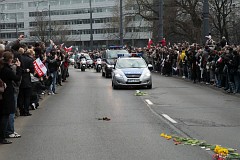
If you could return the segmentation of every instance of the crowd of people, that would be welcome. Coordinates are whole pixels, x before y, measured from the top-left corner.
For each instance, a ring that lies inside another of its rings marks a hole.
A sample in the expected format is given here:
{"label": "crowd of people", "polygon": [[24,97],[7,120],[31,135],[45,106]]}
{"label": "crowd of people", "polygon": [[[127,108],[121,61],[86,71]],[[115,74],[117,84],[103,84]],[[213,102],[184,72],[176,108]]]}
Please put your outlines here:
{"label": "crowd of people", "polygon": [[[50,41],[49,47],[46,47],[44,43],[40,42],[33,45],[28,45],[21,42],[25,37],[21,34],[16,41],[11,42],[7,44],[0,40],[0,144],[11,144],[12,142],[6,138],[19,138],[22,136],[16,132],[14,126],[14,121],[17,116],[31,116],[30,110],[34,110],[38,108],[40,100],[44,94],[52,95],[56,94],[56,87],[57,85],[61,86],[63,81],[64,83],[69,75],[68,72],[69,61],[68,57],[68,53],[60,46],[55,45],[53,41]],[[47,72],[42,76],[39,75],[36,70],[34,65],[34,61],[39,58],[46,67]]]}
{"label": "crowd of people", "polygon": [[186,79],[192,80],[194,84],[195,83],[204,83],[208,85],[213,85],[220,88],[223,88],[226,92],[235,94],[240,92],[240,46],[236,45],[228,45],[224,36],[219,43],[214,42],[211,38],[209,35],[205,45],[191,44],[186,42],[177,44],[169,45],[161,45],[152,46],[148,48],[137,50],[137,52],[144,52],[144,57],[148,63],[153,63],[154,71],[159,72],[163,75],[168,76],[176,75]]}

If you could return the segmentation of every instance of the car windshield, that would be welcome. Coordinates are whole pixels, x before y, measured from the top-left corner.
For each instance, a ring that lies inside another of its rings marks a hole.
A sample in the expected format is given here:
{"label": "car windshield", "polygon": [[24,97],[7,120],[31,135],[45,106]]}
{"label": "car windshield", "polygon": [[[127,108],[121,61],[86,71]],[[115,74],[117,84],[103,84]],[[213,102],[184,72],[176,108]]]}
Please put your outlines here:
{"label": "car windshield", "polygon": [[107,59],[107,61],[106,59],[107,63],[111,64],[115,64],[116,60],[117,59]]}
{"label": "car windshield", "polygon": [[126,54],[127,56],[129,54],[128,51],[124,50],[110,50],[108,53],[108,58],[111,58],[109,59],[114,58],[118,58],[118,57]]}
{"label": "car windshield", "polygon": [[116,64],[116,68],[146,68],[147,66],[144,60],[142,59],[126,59],[122,58],[124,59],[119,59]]}
{"label": "car windshield", "polygon": [[90,54],[84,54],[84,56],[85,56],[87,60],[91,59],[89,55]]}

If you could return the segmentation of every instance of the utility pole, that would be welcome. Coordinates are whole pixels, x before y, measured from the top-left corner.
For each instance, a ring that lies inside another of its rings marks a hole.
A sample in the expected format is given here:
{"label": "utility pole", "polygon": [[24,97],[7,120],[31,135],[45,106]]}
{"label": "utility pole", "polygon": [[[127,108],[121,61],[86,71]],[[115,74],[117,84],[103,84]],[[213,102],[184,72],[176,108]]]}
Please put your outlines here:
{"label": "utility pole", "polygon": [[50,8],[51,10],[50,6],[50,2],[48,0],[48,4],[49,10],[48,8],[49,20],[49,39],[50,41],[52,36],[51,32],[52,28],[51,30],[51,12]]}
{"label": "utility pole", "polygon": [[123,46],[123,4],[122,0],[120,0],[120,45]]}
{"label": "utility pole", "polygon": [[90,10],[90,49],[93,50],[93,25],[92,12],[92,5],[91,0],[89,0]]}
{"label": "utility pole", "polygon": [[17,13],[15,13],[15,17],[16,29],[16,38],[18,38],[18,26]]}
{"label": "utility pole", "polygon": [[208,36],[210,32],[209,31],[209,2],[208,0],[204,0],[203,5],[203,28],[202,43],[204,44],[206,40],[204,39],[206,39],[205,36]]}
{"label": "utility pole", "polygon": [[161,41],[163,38],[163,0],[160,0],[159,3],[159,40]]}

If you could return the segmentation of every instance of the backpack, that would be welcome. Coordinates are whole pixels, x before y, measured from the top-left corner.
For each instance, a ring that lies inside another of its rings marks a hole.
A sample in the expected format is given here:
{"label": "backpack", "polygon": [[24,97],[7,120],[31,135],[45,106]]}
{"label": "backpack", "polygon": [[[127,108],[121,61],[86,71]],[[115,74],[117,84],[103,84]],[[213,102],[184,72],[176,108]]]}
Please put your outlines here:
{"label": "backpack", "polygon": [[0,100],[4,99],[3,98],[3,96],[2,96],[5,90],[6,86],[6,85],[0,78]]}

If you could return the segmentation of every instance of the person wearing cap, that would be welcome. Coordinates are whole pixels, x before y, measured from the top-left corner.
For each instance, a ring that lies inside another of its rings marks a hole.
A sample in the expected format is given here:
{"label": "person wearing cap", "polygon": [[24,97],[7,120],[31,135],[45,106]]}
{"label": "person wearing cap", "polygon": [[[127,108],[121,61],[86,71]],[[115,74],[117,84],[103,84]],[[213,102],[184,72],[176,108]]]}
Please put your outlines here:
{"label": "person wearing cap", "polygon": [[220,42],[221,47],[223,48],[227,45],[227,41],[225,37],[223,36]]}

